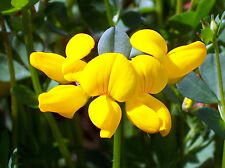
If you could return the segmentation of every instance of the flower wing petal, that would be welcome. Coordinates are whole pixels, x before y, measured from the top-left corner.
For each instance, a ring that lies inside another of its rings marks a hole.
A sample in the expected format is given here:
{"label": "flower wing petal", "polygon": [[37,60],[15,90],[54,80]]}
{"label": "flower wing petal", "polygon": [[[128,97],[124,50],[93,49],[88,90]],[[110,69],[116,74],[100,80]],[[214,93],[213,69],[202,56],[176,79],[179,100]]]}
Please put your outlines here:
{"label": "flower wing petal", "polygon": [[81,108],[83,106],[84,106],[88,98],[88,97],[81,87],[80,86],[68,85],[58,85],[49,91],[45,93],[40,94],[38,98],[39,102],[39,107],[42,112],[55,112],[67,118],[72,118],[75,112]]}
{"label": "flower wing petal", "polygon": [[172,50],[168,53],[167,61],[165,65],[168,72],[169,79],[179,78],[184,76],[196,68],[201,64],[202,64],[206,57],[207,53],[206,47],[205,44],[199,41],[187,45],[179,47],[178,47]]}
{"label": "flower wing petal", "polygon": [[111,137],[115,132],[120,122],[122,113],[121,110],[120,106],[112,99],[108,96],[107,95],[103,95],[101,96],[100,96],[91,102],[91,103],[88,110],[89,116],[91,120],[95,126],[101,129],[100,136],[103,138],[111,138]]}
{"label": "flower wing petal", "polygon": [[168,80],[168,76],[167,71],[162,63],[160,63],[160,61],[153,57],[146,55],[141,55],[134,57],[131,62],[138,76],[138,80],[139,84],[137,89],[139,93],[150,93],[155,94],[160,92],[166,85]]}
{"label": "flower wing petal", "polygon": [[65,59],[64,57],[57,54],[52,53],[36,52],[32,52],[30,56],[30,62],[32,66],[43,72],[50,78],[61,83],[65,83],[67,82],[64,78],[64,76],[62,72],[62,64],[64,63]]}
{"label": "flower wing petal", "polygon": [[168,110],[165,105],[155,98],[150,95],[146,94],[143,94],[143,95],[137,98],[135,98],[126,102],[126,109],[127,115],[131,122],[136,126],[142,130],[149,133],[153,133],[160,132],[162,136],[166,136],[170,131],[171,127],[171,119],[170,114]]}
{"label": "flower wing petal", "polygon": [[143,52],[151,55],[155,57],[161,61],[162,62],[164,62],[166,53],[167,53],[167,45],[164,39],[160,34],[153,30],[147,29],[142,29],[144,30],[140,30],[133,34],[130,39],[131,45],[135,48]]}

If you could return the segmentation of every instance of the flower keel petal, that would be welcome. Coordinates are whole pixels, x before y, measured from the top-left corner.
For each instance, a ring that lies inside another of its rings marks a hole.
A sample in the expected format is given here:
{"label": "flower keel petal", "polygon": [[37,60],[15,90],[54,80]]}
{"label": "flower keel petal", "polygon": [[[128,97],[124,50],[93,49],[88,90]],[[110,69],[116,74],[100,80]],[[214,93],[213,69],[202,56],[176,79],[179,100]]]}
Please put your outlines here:
{"label": "flower keel petal", "polygon": [[120,122],[122,113],[119,105],[107,95],[104,95],[100,96],[91,102],[91,103],[88,110],[89,116],[91,120],[95,126],[101,129],[100,136],[103,138],[111,138],[111,137],[115,132]]}
{"label": "flower keel petal", "polygon": [[166,136],[170,131],[171,127],[171,119],[170,114],[168,110],[165,105],[155,98],[147,94],[143,94],[143,95],[135,99],[130,100],[126,103],[126,107],[127,115],[131,122],[139,128],[144,131],[149,133],[153,133],[160,132],[162,136]]}

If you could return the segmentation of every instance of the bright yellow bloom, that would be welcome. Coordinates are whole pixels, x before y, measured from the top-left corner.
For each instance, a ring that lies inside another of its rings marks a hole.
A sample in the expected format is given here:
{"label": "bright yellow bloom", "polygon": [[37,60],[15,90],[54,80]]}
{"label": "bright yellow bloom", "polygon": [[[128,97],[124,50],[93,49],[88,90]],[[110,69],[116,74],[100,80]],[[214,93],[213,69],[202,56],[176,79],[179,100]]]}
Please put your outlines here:
{"label": "bright yellow bloom", "polygon": [[148,29],[144,29],[139,31],[138,31],[132,35],[130,41],[133,47],[156,58],[161,62],[163,63],[166,68],[168,72],[168,76],[170,84],[171,83],[175,83],[179,81],[181,79],[187,74],[199,66],[204,60],[206,56],[207,52],[205,44],[199,41],[184,46],[178,47],[172,50],[168,53],[167,52],[167,45],[165,41],[161,35],[155,31]]}
{"label": "bright yellow bloom", "polygon": [[100,134],[101,138],[109,138],[113,135],[117,128],[121,119],[122,113],[120,107],[116,101],[120,102],[124,102],[133,96],[135,90],[136,84],[136,74],[134,69],[126,57],[121,54],[117,53],[106,53],[96,57],[89,62],[86,66],[82,72],[80,83],[82,87],[88,95],[93,96],[100,96],[93,100],[90,105],[88,112],[91,120],[95,126],[101,129]]}
{"label": "bright yellow bloom", "polygon": [[144,131],[150,133],[155,133],[160,132],[162,136],[166,136],[170,132],[171,126],[171,119],[170,114],[166,106],[148,93],[154,94],[159,93],[166,85],[168,80],[168,76],[167,71],[163,64],[157,59],[153,57],[146,55],[141,55],[134,58],[132,58],[131,62],[133,66],[136,71],[138,81],[136,89],[136,93],[134,97],[126,102],[126,109],[127,115],[131,122],[139,128]]}
{"label": "bright yellow bloom", "polygon": [[68,43],[66,47],[66,53],[67,57],[65,58],[57,54],[51,53],[37,52],[33,52],[30,56],[30,61],[31,65],[45,73],[48,77],[58,82],[63,84],[67,83],[67,85],[61,85],[57,86],[49,91],[45,93],[40,94],[38,98],[39,102],[39,107],[42,112],[55,112],[63,116],[68,118],[72,118],[75,112],[85,104],[89,97],[81,87],[82,86],[77,86],[68,83],[79,81],[80,73],[86,65],[85,61],[80,60],[89,54],[95,43],[92,37],[86,34],[81,33],[74,36]]}
{"label": "bright yellow bloom", "polygon": [[[51,53],[35,52],[31,54],[30,59],[31,64],[38,69],[44,72],[48,77],[61,83],[67,83],[67,85],[59,85],[47,92],[39,95],[39,107],[42,112],[55,112],[67,118],[72,118],[75,112],[85,104],[88,98],[98,96],[90,103],[88,111],[91,120],[95,126],[101,129],[100,134],[101,138],[110,138],[115,132],[120,122],[122,114],[121,108],[117,102],[126,102],[126,109],[128,118],[139,128],[149,133],[154,133],[159,132],[164,136],[169,133],[171,126],[171,120],[169,112],[165,105],[147,93],[155,94],[161,91],[165,86],[168,80],[168,76],[167,71],[163,64],[156,58],[145,55],[138,56],[130,61],[124,56],[118,53],[107,53],[99,55],[86,64],[82,59],[89,53],[94,46],[94,40],[89,36],[85,34],[78,34],[71,39],[67,45],[66,50],[66,58],[56,54]],[[76,86],[70,83],[77,81],[80,85]]]}

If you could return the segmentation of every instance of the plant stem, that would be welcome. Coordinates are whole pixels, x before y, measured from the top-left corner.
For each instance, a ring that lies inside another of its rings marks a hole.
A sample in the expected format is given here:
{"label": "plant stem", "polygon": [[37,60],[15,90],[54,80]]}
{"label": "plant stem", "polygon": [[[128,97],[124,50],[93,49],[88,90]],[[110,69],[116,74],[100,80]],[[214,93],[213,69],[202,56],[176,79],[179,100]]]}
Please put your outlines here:
{"label": "plant stem", "polygon": [[[12,88],[14,87],[16,83],[15,72],[12,55],[12,51],[10,46],[8,36],[4,22],[3,16],[0,13],[0,22],[2,29],[2,38],[4,46],[8,64],[10,76],[10,87]],[[12,93],[11,95],[11,109],[13,125],[12,135],[13,143],[13,148],[17,147],[18,139],[18,111],[17,102],[15,97]]]}
{"label": "plant stem", "polygon": [[[217,69],[217,73],[219,85],[220,95],[220,102],[222,107],[221,114],[223,120],[225,121],[225,103],[224,98],[223,85],[222,76],[220,62],[219,53],[218,40],[215,36],[213,42],[214,46],[214,50],[216,55]],[[222,168],[224,168],[225,166],[225,140],[224,142],[223,151],[222,164]]]}
{"label": "plant stem", "polygon": [[181,12],[182,14],[183,4],[183,0],[177,0],[176,9],[176,13],[178,16]]}
{"label": "plant stem", "polygon": [[[120,168],[121,166],[121,159],[122,161],[121,157],[122,155],[120,154],[124,151],[122,150],[123,136],[123,117],[121,119],[121,121],[114,135],[113,146],[113,168]],[[122,112],[122,116],[125,114],[125,103],[121,103],[120,105]]]}
{"label": "plant stem", "polygon": [[122,136],[121,124],[120,124],[117,129],[114,135],[113,148],[113,168],[120,168],[120,163],[121,157],[120,159],[121,153],[121,146],[122,138],[121,134]]}
{"label": "plant stem", "polygon": [[109,0],[104,0],[105,5],[106,9],[107,18],[108,20],[109,26],[114,26],[113,18],[110,7]]}
{"label": "plant stem", "polygon": [[222,114],[222,118],[225,122],[225,102],[224,98],[223,85],[222,77],[221,68],[219,54],[218,42],[216,38],[213,42],[214,46],[214,50],[216,55],[217,69],[217,73],[219,85],[220,95],[220,102],[222,107],[222,111],[221,116]]}
{"label": "plant stem", "polygon": [[189,11],[193,10],[194,4],[195,4],[195,0],[191,0],[189,9],[187,10]]}
{"label": "plant stem", "polygon": [[157,17],[158,26],[161,27],[162,26],[163,16],[163,4],[162,0],[157,0],[156,3]]}
{"label": "plant stem", "polygon": [[[33,46],[33,41],[32,28],[31,15],[30,11],[26,10],[22,12],[22,21],[23,29],[24,39],[28,55],[32,52],[34,51]],[[42,91],[39,79],[38,80],[38,75],[36,69],[29,64],[30,73],[31,73],[32,82],[34,89],[37,94],[40,94]]]}
{"label": "plant stem", "polygon": [[[71,156],[69,151],[63,140],[62,134],[61,134],[54,118],[52,114],[50,113],[44,113],[44,115],[52,131],[55,138],[58,143],[59,150],[65,159],[69,167],[72,168],[74,167],[74,165],[71,159]],[[32,51],[33,53],[33,43],[32,28],[31,15],[30,10],[24,10],[22,13],[22,21],[24,38],[27,51],[27,53],[29,56]],[[30,68],[32,83],[36,94],[40,94],[42,91],[42,90],[38,76],[36,69],[34,69],[29,63]]]}

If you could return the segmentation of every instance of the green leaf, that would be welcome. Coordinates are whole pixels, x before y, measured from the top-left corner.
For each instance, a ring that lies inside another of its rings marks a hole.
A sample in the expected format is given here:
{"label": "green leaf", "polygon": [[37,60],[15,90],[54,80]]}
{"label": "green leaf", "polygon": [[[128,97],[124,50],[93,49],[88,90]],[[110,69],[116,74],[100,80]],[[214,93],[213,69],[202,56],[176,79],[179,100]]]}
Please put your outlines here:
{"label": "green leaf", "polygon": [[132,11],[128,11],[123,13],[122,13],[120,17],[119,21],[116,25],[116,28],[117,26],[120,30],[127,31],[136,27],[140,25],[143,21],[142,17],[138,12]]}
{"label": "green leaf", "polygon": [[38,2],[40,0],[13,0],[11,1],[9,0],[1,0],[1,2],[2,3],[2,1],[3,1],[3,5],[2,7],[2,4],[1,5],[0,6],[0,12],[4,15],[12,15],[19,11],[24,10],[22,9],[27,9],[31,8],[34,4]]}
{"label": "green leaf", "polygon": [[[217,69],[216,57],[215,54],[208,54],[205,60],[201,66],[199,67],[200,73],[202,77],[210,89],[217,95],[218,99],[220,99],[220,94],[218,82]],[[223,81],[225,80],[225,55],[221,55],[220,57],[220,61],[222,73],[222,77]],[[225,91],[225,82],[224,82],[223,82],[223,87]]]}
{"label": "green leaf", "polygon": [[172,22],[177,22],[181,24],[188,25],[192,27],[194,29],[200,24],[200,20],[204,17],[208,15],[212,9],[215,3],[215,0],[201,0],[198,5],[196,11],[192,11],[184,12],[178,15],[171,17],[169,21]]}
{"label": "green leaf", "polygon": [[196,13],[192,11],[188,11],[190,12],[186,12],[179,14],[181,15],[176,15],[174,16],[169,19],[170,22],[178,22],[178,23],[191,26],[193,28],[195,28],[197,26],[198,22],[200,23],[199,19],[197,22],[196,19]]}
{"label": "green leaf", "polygon": [[[6,55],[2,54],[0,54],[0,65],[1,69],[0,74],[0,81],[7,82],[11,81],[10,80],[10,76],[9,72],[8,65],[6,57]],[[12,61],[14,62],[14,67],[15,71],[16,79],[19,80],[29,77],[30,75],[29,71],[26,69],[21,65],[17,62],[16,61]]]}
{"label": "green leaf", "polygon": [[80,13],[84,22],[87,26],[88,29],[95,33],[99,33],[99,34],[106,30],[108,26],[108,21],[107,19],[105,6],[104,1],[100,0],[77,0],[77,1],[79,8]]}
{"label": "green leaf", "polygon": [[12,8],[10,1],[11,0],[1,0],[0,11],[1,12],[6,10],[10,10],[8,9]]}
{"label": "green leaf", "polygon": [[103,34],[100,39],[98,45],[98,53],[99,55],[104,53],[108,53],[115,52],[120,53],[127,57],[128,58],[130,54],[131,49],[131,45],[129,41],[129,36],[124,32],[115,27],[110,27],[112,28],[107,29]]}
{"label": "green leaf", "polygon": [[19,102],[33,108],[37,108],[38,106],[38,101],[37,96],[31,89],[24,85],[17,85],[13,87],[11,91],[14,96],[16,97]]}
{"label": "green leaf", "polygon": [[183,80],[179,83],[177,85],[178,90],[180,91],[182,95],[191,99],[197,102],[207,103],[210,104],[214,103],[218,103],[218,100],[216,96],[202,80],[198,77],[197,76],[194,72],[192,72],[187,75],[187,76],[183,78]]}
{"label": "green leaf", "polygon": [[197,116],[206,123],[209,127],[210,128],[215,131],[215,133],[222,137],[224,140],[225,138],[225,123],[220,116],[217,110],[214,109],[209,107],[204,107],[200,109],[199,109],[197,113]]}
{"label": "green leaf", "polygon": [[217,0],[201,0],[198,5],[196,11],[196,19],[200,20],[201,19],[209,14],[213,7],[216,1]]}
{"label": "green leaf", "polygon": [[201,30],[201,37],[203,41],[207,44],[209,44],[209,42],[212,42],[213,38],[213,31],[209,28],[205,28]]}
{"label": "green leaf", "polygon": [[21,8],[25,6],[29,3],[29,0],[11,0],[11,3],[13,7],[17,8]]}

